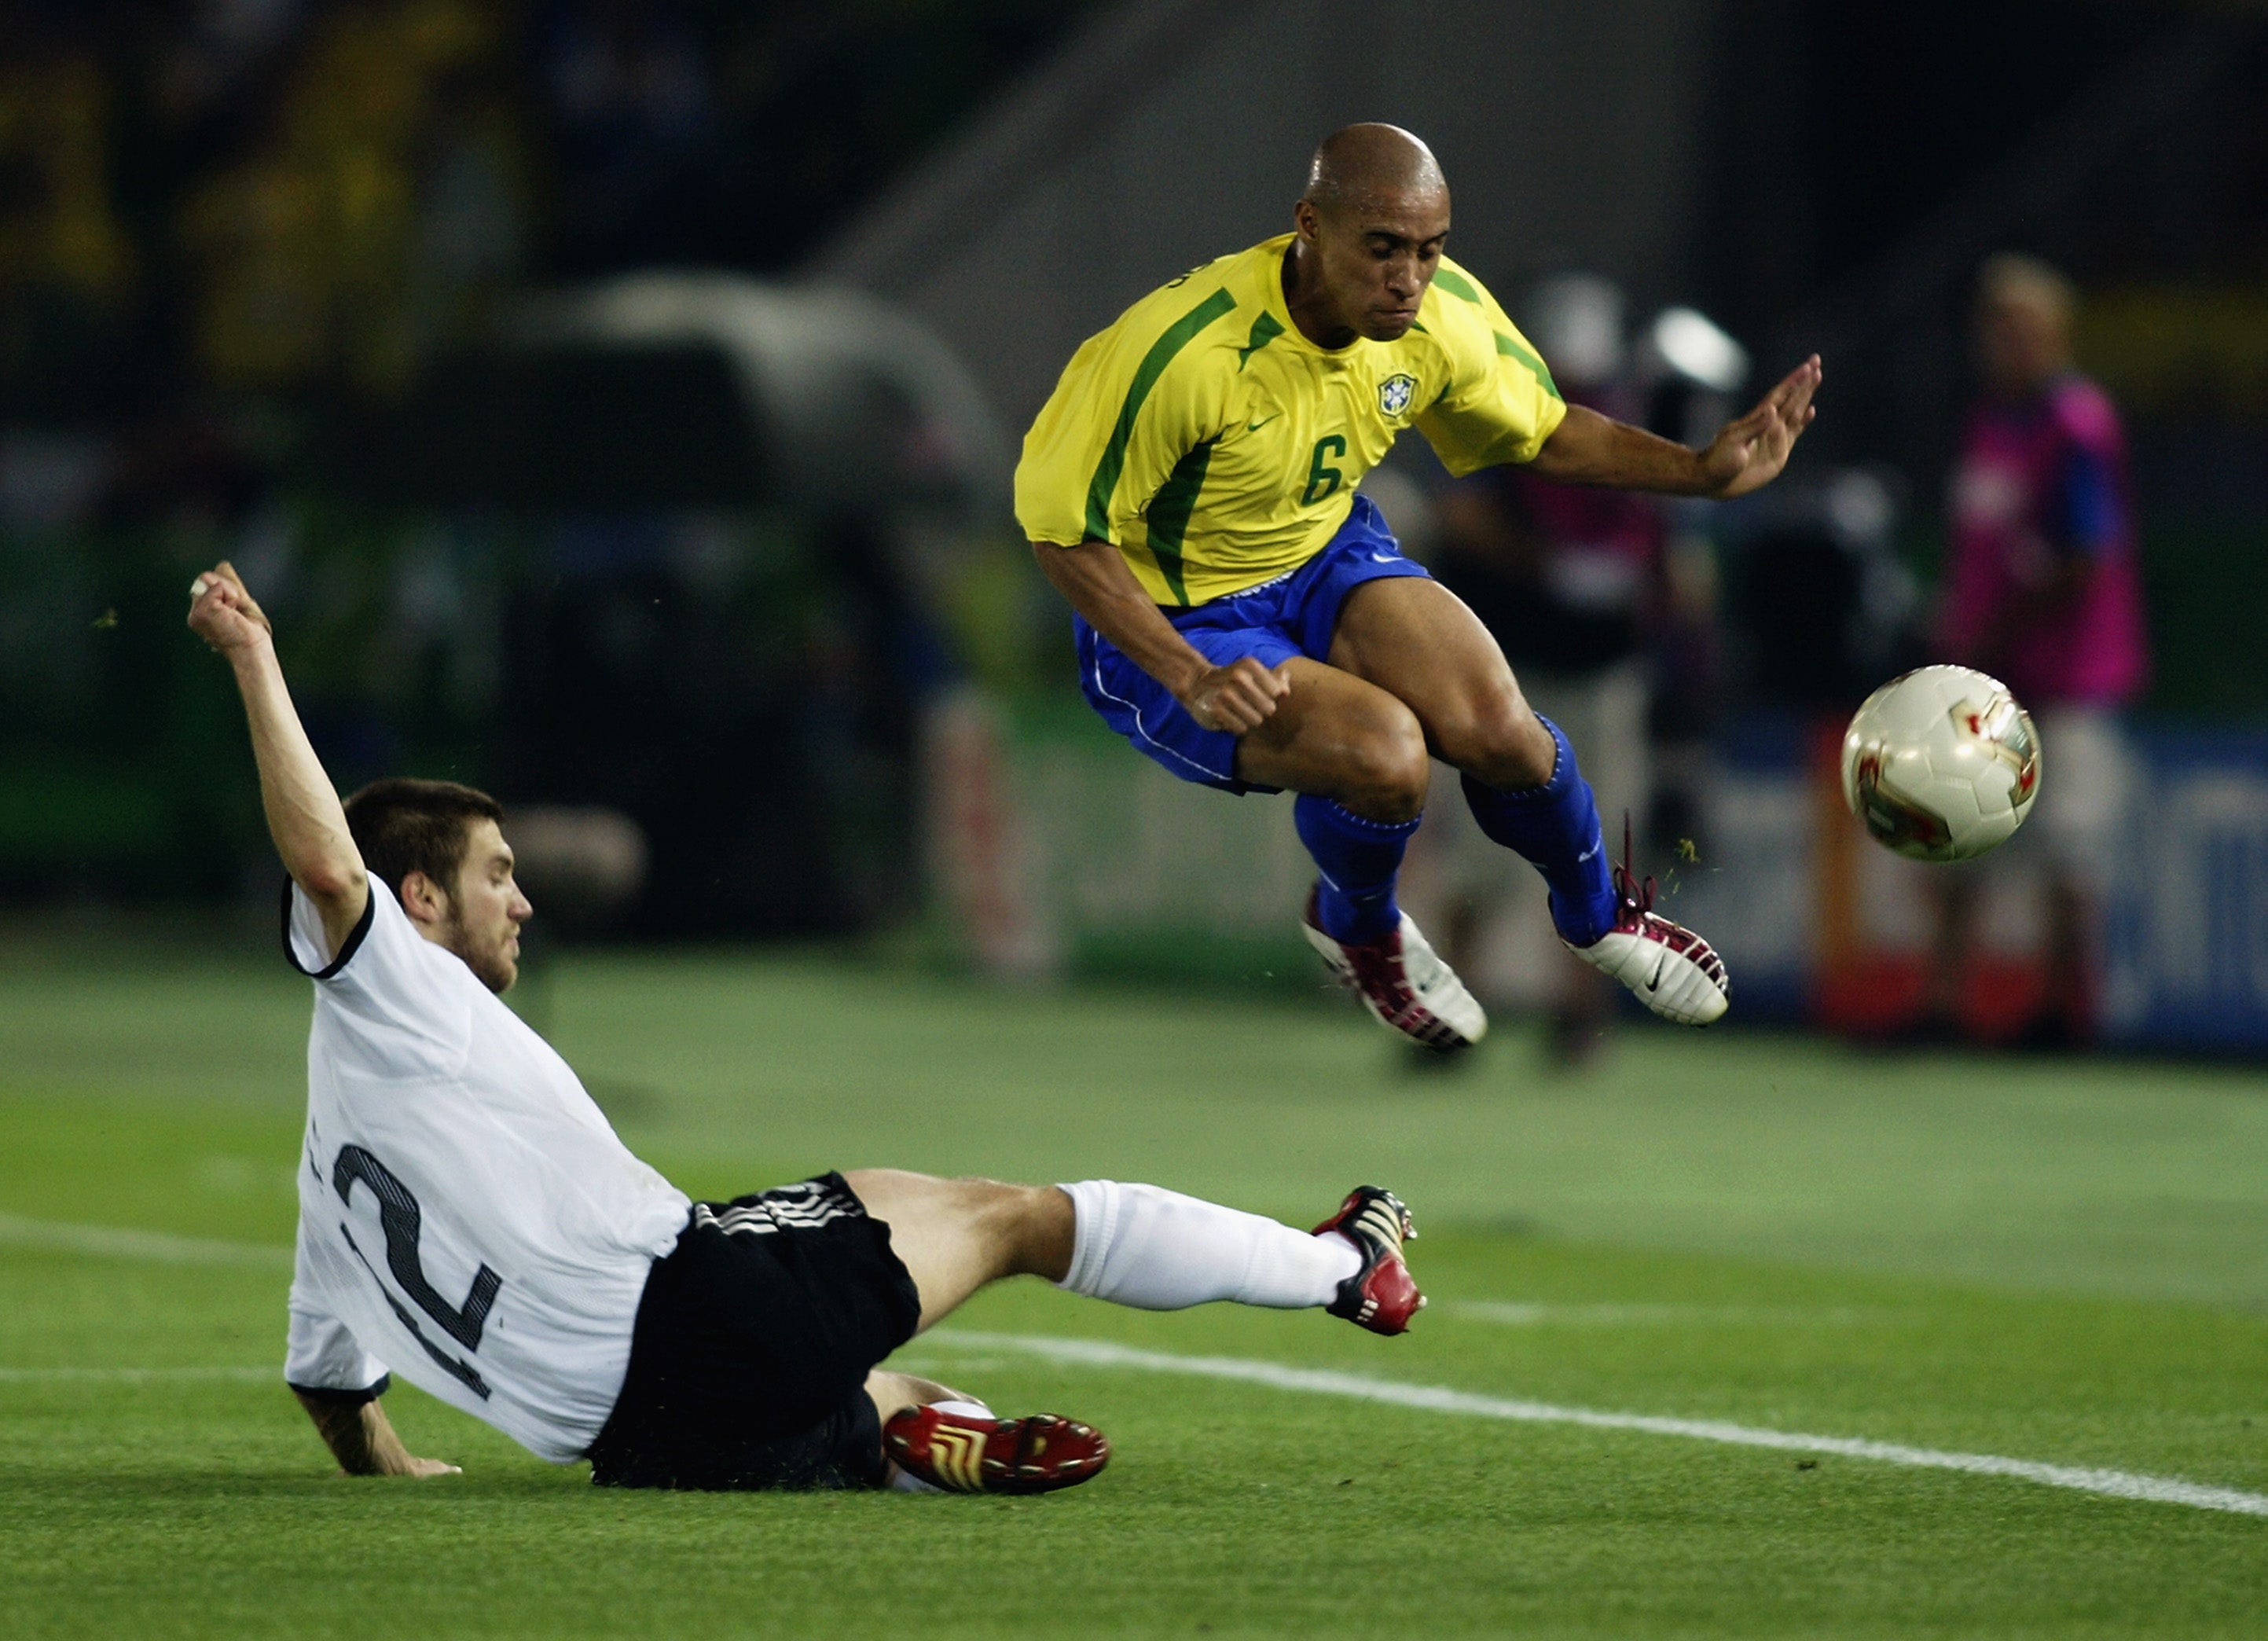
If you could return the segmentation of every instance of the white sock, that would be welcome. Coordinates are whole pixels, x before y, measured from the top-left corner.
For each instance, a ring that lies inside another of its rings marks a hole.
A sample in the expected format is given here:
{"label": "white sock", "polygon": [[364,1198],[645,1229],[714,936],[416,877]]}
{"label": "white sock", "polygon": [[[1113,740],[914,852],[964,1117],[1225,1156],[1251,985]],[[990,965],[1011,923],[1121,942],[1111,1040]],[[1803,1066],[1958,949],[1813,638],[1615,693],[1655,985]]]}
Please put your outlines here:
{"label": "white sock", "polygon": [[1221,1299],[1277,1309],[1322,1306],[1335,1298],[1339,1284],[1359,1270],[1362,1258],[1350,1240],[1336,1233],[1312,1236],[1276,1221],[1146,1184],[1091,1181],[1061,1186],[1075,1205],[1075,1245],[1071,1270],[1058,1286],[1088,1296],[1139,1308],[1170,1311]]}

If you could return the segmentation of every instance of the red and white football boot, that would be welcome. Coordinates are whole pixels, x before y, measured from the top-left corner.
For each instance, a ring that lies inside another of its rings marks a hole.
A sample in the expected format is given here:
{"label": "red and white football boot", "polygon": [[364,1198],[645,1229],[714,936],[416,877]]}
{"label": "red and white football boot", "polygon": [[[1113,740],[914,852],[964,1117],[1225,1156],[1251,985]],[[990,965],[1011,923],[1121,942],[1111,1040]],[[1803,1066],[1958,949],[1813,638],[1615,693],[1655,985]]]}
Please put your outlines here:
{"label": "red and white football boot", "polygon": [[1108,1464],[1110,1449],[1107,1438],[1092,1427],[1049,1414],[1014,1419],[985,1418],[928,1405],[902,1409],[883,1424],[885,1454],[905,1471],[943,1491],[1035,1494],[1069,1487],[1091,1479]]}
{"label": "red and white football boot", "polygon": [[1352,990],[1373,1016],[1429,1049],[1447,1052],[1464,1049],[1481,1039],[1487,1031],[1486,1014],[1450,967],[1437,955],[1407,913],[1402,914],[1397,928],[1378,940],[1359,944],[1336,941],[1320,927],[1316,894],[1312,890],[1302,921],[1303,933],[1343,985]]}
{"label": "red and white football boot", "polygon": [[1404,1333],[1412,1316],[1427,1304],[1403,1260],[1403,1246],[1418,1236],[1407,1208],[1393,1193],[1374,1186],[1359,1186],[1347,1196],[1336,1215],[1314,1229],[1316,1236],[1336,1232],[1351,1242],[1364,1259],[1360,1269],[1344,1280],[1326,1311],[1378,1334],[1391,1336]]}
{"label": "red and white football boot", "polygon": [[1615,926],[1593,945],[1568,949],[1622,982],[1655,1014],[1682,1025],[1705,1026],[1723,1016],[1729,1005],[1729,979],[1723,961],[1702,937],[1653,911],[1658,885],[1652,875],[1637,881],[1630,870],[1631,828],[1626,815],[1624,859],[1612,869],[1619,905]]}

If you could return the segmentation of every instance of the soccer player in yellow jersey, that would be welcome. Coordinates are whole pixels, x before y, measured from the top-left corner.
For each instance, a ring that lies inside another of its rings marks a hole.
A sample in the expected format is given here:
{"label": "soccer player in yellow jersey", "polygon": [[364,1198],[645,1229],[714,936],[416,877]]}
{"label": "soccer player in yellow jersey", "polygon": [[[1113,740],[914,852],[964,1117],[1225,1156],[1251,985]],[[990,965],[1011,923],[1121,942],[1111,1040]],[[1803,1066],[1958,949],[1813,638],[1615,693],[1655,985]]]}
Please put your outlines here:
{"label": "soccer player in yellow jersey", "polygon": [[1237,792],[1295,791],[1294,825],[1320,869],[1304,921],[1308,940],[1381,1020],[1433,1049],[1457,1049],[1485,1031],[1484,1012],[1394,901],[1395,876],[1428,791],[1430,757],[1454,766],[1481,829],[1539,868],[1560,938],[1668,1019],[1705,1026],[1727,1008],[1726,970],[1704,940],[1652,911],[1653,886],[1609,864],[1594,799],[1565,735],[1528,708],[1495,641],[1463,604],[1406,557],[1358,482],[1414,424],[1454,474],[1518,461],[1554,480],[1726,498],[1769,483],[1812,416],[1820,361],[1810,358],[1699,453],[1563,401],[1543,362],[1479,283],[1445,256],[1450,194],[1431,151],[1398,127],[1363,123],[1335,132],[1315,153],[1292,232],[1171,280],[1079,348],[1027,437],[1016,478],[1016,512],[1049,578],[1073,605],[1084,690],[1110,726],[1178,776]]}

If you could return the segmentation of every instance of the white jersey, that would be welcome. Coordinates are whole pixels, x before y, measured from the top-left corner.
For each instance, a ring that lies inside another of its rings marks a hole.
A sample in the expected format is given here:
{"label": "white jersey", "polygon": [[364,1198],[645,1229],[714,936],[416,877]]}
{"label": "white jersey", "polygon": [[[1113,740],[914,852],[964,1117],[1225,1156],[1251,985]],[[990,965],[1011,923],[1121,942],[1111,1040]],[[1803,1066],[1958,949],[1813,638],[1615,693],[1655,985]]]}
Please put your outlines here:
{"label": "white jersey", "polygon": [[285,930],[287,955],[318,983],[309,1047],[309,1110],[298,1178],[301,1207],[285,1376],[305,1388],[368,1389],[392,1371],[558,1463],[581,1457],[608,1417],[625,1377],[636,1316],[652,1260],[670,1252],[689,1217],[689,1199],[625,1148],[566,1063],[453,954],[421,937],[387,885],[372,874],[365,916],[333,957],[313,904],[294,886]]}

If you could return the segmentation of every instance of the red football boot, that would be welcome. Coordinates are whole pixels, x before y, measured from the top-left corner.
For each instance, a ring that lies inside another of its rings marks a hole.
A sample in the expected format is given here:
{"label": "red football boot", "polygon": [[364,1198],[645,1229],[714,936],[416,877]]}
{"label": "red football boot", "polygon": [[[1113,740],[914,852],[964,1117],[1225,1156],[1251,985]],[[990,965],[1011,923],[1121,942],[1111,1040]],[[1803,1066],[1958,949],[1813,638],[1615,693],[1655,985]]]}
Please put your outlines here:
{"label": "red football boot", "polygon": [[899,1409],[883,1425],[883,1450],[901,1468],[935,1487],[947,1491],[1034,1495],[1074,1485],[1097,1475],[1109,1460],[1109,1444],[1102,1433],[1083,1424],[1045,1414],[1004,1420],[948,1412],[932,1404]]}
{"label": "red football boot", "polygon": [[1427,1303],[1404,1263],[1402,1245],[1418,1236],[1405,1205],[1394,1194],[1375,1186],[1360,1186],[1349,1194],[1336,1215],[1314,1229],[1317,1235],[1336,1232],[1354,1244],[1365,1261],[1359,1270],[1341,1284],[1337,1296],[1326,1308],[1328,1312],[1383,1336],[1404,1333],[1412,1316]]}

